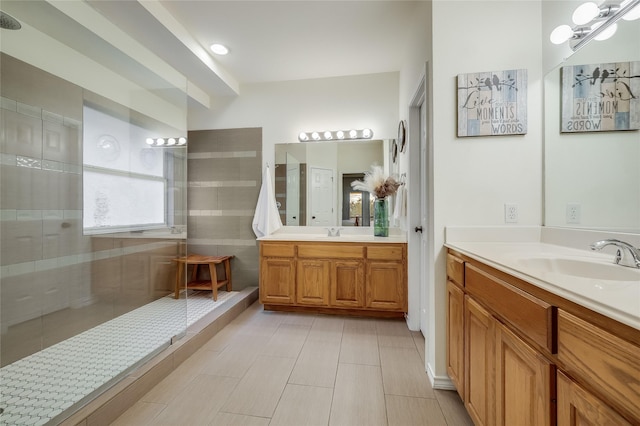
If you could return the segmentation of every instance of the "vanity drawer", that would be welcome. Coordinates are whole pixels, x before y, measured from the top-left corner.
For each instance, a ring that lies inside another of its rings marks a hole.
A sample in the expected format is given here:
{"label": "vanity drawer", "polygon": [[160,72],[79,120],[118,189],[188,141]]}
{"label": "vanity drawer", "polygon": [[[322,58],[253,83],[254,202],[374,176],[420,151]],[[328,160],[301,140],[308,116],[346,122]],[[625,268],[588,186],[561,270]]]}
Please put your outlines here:
{"label": "vanity drawer", "polygon": [[270,243],[262,242],[260,248],[261,252],[261,256],[266,257],[295,257],[295,245],[292,243]]}
{"label": "vanity drawer", "polygon": [[476,267],[467,262],[465,266],[465,288],[475,299],[481,302],[486,306],[490,306],[492,311],[500,318],[521,332],[525,336],[550,352],[555,354],[554,321],[557,312],[555,307]]}
{"label": "vanity drawer", "polygon": [[367,258],[374,260],[403,260],[403,246],[399,245],[388,245],[367,246]]}
{"label": "vanity drawer", "polygon": [[605,400],[612,401],[633,416],[636,421],[640,422],[640,365],[637,360],[640,353],[640,347],[621,339],[602,329],[559,309],[558,318],[558,358],[564,365],[564,369],[567,373],[598,390]]}
{"label": "vanity drawer", "polygon": [[333,259],[338,258],[357,258],[362,259],[364,256],[364,247],[360,245],[346,245],[337,243],[331,244],[317,244],[300,244],[298,247],[298,257],[305,258],[329,258]]}
{"label": "vanity drawer", "polygon": [[457,257],[450,254],[447,254],[446,268],[447,274],[450,280],[454,282],[460,286],[464,287],[464,261]]}

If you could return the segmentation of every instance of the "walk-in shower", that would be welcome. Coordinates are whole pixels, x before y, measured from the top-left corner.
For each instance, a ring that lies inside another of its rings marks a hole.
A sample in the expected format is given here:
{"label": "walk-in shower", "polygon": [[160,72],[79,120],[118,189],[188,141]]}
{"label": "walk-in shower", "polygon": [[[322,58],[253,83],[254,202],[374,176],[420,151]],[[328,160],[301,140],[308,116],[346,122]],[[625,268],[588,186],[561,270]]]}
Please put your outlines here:
{"label": "walk-in shower", "polygon": [[[210,295],[189,294],[175,300],[176,257],[186,254],[187,146],[153,147],[145,143],[148,138],[186,138],[186,79],[177,77],[169,83],[111,46],[46,2],[3,1],[1,22],[0,183],[0,424],[56,424],[184,334],[187,326],[213,309]],[[80,31],[78,38],[85,40],[74,48],[62,29]],[[77,7],[90,7],[80,1]]]}

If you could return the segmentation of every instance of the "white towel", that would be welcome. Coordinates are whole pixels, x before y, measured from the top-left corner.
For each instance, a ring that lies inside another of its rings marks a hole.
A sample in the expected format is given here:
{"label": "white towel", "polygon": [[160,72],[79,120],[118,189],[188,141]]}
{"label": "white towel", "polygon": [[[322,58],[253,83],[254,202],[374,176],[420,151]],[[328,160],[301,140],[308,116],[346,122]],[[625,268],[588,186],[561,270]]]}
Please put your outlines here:
{"label": "white towel", "polygon": [[276,203],[274,191],[272,185],[269,167],[267,166],[264,170],[261,188],[252,224],[253,231],[257,237],[262,237],[268,235],[278,230],[283,226],[280,217]]}
{"label": "white towel", "polygon": [[396,196],[394,208],[394,219],[399,219],[406,216],[406,189],[404,184],[397,189]]}

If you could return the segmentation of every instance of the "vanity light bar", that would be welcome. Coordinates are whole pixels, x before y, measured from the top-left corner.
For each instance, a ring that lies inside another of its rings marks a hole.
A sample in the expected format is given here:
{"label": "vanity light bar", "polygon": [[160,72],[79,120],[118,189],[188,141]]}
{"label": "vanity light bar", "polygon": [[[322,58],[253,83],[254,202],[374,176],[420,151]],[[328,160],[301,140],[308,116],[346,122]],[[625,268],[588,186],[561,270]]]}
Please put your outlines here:
{"label": "vanity light bar", "polygon": [[340,140],[363,139],[371,139],[373,136],[373,131],[368,128],[358,130],[354,129],[348,130],[326,131],[320,132],[315,131],[313,132],[301,132],[298,136],[299,142],[310,142],[321,141]]}
{"label": "vanity light bar", "polygon": [[145,141],[147,145],[154,147],[179,147],[186,146],[188,140],[184,137],[180,137],[178,138],[147,138]]}

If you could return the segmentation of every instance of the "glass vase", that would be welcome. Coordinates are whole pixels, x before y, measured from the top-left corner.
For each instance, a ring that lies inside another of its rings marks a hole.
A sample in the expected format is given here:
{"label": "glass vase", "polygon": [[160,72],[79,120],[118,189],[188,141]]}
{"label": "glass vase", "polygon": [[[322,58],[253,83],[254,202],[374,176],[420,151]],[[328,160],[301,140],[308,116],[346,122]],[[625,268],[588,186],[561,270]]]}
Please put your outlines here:
{"label": "glass vase", "polygon": [[389,228],[389,224],[387,202],[387,198],[376,198],[374,202],[374,236],[383,237],[388,237]]}

